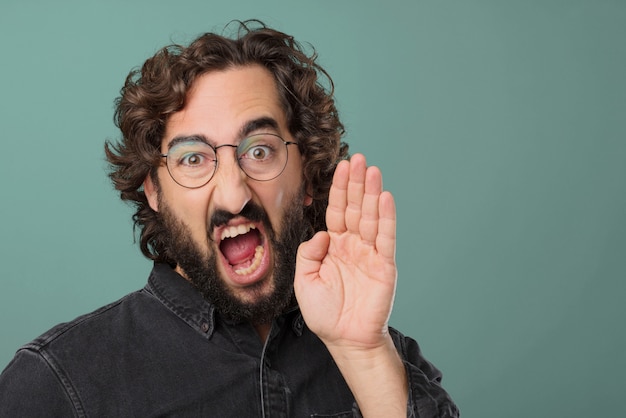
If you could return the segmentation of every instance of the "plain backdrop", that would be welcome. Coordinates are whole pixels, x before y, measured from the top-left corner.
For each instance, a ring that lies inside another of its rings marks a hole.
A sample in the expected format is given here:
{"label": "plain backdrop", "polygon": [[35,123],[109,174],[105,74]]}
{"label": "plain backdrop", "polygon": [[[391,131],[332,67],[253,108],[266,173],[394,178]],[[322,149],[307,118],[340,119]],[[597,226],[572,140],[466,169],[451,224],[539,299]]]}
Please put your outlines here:
{"label": "plain backdrop", "polygon": [[126,74],[161,47],[172,42],[185,43],[204,31],[220,30],[232,19],[258,18],[316,48],[320,62],[335,79],[337,101],[352,152],[362,152],[384,173],[385,187],[397,197],[399,285],[391,324],[420,341],[424,354],[444,372],[444,384],[467,418],[617,416],[623,414],[626,337],[624,329],[626,284],[626,2],[622,0],[579,0],[267,1],[0,0],[0,258],[0,369],[10,361],[16,349],[57,323],[67,321],[142,287],[151,267],[133,241],[131,209],[120,201],[107,179],[102,142],[119,137],[112,120],[114,103]]}

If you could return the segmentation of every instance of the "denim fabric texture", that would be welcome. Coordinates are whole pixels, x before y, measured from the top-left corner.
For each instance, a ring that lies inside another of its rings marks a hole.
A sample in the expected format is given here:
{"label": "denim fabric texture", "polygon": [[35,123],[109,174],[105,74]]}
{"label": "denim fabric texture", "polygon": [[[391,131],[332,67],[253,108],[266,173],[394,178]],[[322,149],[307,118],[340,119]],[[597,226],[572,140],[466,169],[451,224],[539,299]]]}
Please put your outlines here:
{"label": "denim fabric texture", "polygon": [[[167,265],[156,263],[145,288],[71,322],[59,325],[20,349],[0,376],[0,417],[360,417],[353,396],[325,346],[306,326],[298,309],[294,309],[275,320],[267,342],[263,344],[251,324],[238,324],[225,322],[190,284]],[[441,373],[422,357],[416,342],[392,329],[394,341],[405,362],[409,376],[410,396],[407,415],[417,417],[457,417],[459,411],[440,385]]]}

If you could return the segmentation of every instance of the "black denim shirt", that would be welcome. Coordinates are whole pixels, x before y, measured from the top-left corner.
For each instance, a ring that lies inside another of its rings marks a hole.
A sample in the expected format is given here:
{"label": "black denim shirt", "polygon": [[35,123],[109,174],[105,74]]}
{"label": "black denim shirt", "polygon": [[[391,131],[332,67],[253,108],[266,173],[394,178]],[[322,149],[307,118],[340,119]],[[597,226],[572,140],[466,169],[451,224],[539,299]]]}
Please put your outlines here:
{"label": "black denim shirt", "polygon": [[[276,319],[267,342],[263,344],[250,324],[234,324],[225,322],[190,284],[166,265],[156,264],[145,288],[94,312],[57,326],[19,350],[0,377],[0,417],[159,417],[164,416],[197,417],[348,417],[360,415],[353,396],[324,345],[307,327],[297,309]],[[458,417],[457,408],[439,384],[441,377],[439,371],[422,358],[416,342],[392,330],[395,343],[406,363],[411,387],[408,415],[419,417]]]}

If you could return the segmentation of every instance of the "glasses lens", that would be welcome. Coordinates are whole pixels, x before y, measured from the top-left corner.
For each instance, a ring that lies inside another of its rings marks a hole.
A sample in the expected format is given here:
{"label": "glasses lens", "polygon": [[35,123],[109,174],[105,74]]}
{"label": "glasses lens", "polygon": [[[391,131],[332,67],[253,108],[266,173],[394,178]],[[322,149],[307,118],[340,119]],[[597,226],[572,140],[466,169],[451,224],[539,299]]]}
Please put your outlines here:
{"label": "glasses lens", "polygon": [[258,134],[250,137],[242,141],[237,148],[237,153],[240,166],[245,173],[251,178],[256,180],[263,181],[272,180],[282,173],[286,165],[288,157],[287,152],[287,146],[279,136],[271,134]]}
{"label": "glasses lens", "polygon": [[173,179],[181,185],[189,188],[200,187],[207,183],[214,174],[216,165],[216,157],[215,152],[208,144],[198,141],[189,141],[176,144],[169,151],[167,155],[167,167]]}

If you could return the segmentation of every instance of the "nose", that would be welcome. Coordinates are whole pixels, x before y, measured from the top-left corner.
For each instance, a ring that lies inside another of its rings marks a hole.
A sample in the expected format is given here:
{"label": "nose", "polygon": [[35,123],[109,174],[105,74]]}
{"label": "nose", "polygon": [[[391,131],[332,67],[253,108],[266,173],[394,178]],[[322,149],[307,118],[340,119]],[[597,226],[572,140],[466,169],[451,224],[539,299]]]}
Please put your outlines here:
{"label": "nose", "polygon": [[247,182],[247,176],[240,167],[236,158],[236,146],[225,146],[223,145],[218,148],[224,147],[233,151],[223,150],[218,160],[218,165],[212,181],[216,185],[213,194],[213,200],[215,208],[224,210],[234,214],[239,214],[251,199],[252,194]]}

